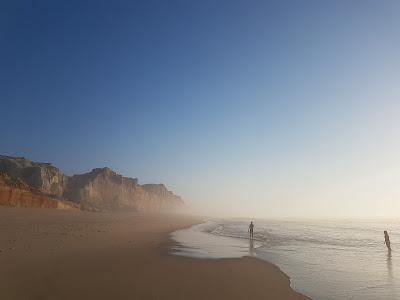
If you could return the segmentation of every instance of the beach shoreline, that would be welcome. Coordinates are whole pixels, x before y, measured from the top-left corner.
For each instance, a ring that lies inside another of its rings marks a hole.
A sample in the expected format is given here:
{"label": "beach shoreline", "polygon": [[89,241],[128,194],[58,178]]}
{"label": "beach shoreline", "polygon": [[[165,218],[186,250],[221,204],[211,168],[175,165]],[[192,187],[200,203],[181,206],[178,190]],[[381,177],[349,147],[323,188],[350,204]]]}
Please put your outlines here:
{"label": "beach shoreline", "polygon": [[170,237],[171,232],[203,222],[200,218],[181,215],[166,215],[127,213],[94,213],[58,211],[52,210],[0,207],[0,298],[5,299],[116,299],[136,298],[141,299],[309,299],[291,289],[289,277],[273,264],[251,257],[219,259],[215,260],[194,258],[172,255],[170,250],[175,243]]}

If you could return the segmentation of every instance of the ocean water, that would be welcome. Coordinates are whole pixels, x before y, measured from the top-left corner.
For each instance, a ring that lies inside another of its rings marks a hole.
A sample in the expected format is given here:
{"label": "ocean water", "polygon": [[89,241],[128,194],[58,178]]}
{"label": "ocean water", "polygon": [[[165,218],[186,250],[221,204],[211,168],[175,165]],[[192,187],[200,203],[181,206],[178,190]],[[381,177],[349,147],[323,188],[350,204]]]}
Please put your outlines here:
{"label": "ocean water", "polygon": [[[315,221],[282,221],[254,220],[254,240],[249,240],[247,232],[249,221],[239,220],[209,220],[202,224],[196,225],[188,229],[180,230],[173,233],[172,237],[177,243],[172,252],[177,255],[211,259],[253,256],[275,264],[290,277],[291,285],[295,290],[314,299],[339,300],[345,299],[356,300],[375,300],[400,299],[400,220],[345,220]],[[384,229],[389,232],[393,251],[389,252],[385,246],[383,233]]]}

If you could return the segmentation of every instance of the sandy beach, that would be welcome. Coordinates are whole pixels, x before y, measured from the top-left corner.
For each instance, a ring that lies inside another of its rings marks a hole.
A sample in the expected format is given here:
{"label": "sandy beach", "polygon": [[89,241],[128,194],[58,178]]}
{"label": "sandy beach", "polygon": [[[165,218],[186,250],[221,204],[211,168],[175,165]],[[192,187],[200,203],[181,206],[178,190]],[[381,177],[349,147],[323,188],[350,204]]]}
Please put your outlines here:
{"label": "sandy beach", "polygon": [[56,210],[0,207],[0,299],[133,299],[309,299],[291,290],[289,283],[289,278],[274,265],[249,257],[237,259],[207,260],[179,257],[169,254],[170,239],[168,234],[177,229],[186,227],[202,221],[192,217],[165,215],[148,215],[132,213],[93,213],[60,211]]}

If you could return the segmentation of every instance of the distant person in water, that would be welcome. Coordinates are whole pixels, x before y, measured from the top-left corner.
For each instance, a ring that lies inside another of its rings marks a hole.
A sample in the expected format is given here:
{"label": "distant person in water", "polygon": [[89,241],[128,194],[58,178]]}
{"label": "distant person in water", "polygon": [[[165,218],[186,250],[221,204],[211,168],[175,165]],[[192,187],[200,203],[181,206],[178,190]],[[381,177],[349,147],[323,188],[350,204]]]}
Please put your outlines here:
{"label": "distant person in water", "polygon": [[250,222],[252,223],[250,223],[248,231],[250,235],[250,238],[253,238],[253,231],[254,225],[252,221]]}
{"label": "distant person in water", "polygon": [[391,251],[390,239],[388,234],[386,230],[384,232],[385,243],[389,251]]}

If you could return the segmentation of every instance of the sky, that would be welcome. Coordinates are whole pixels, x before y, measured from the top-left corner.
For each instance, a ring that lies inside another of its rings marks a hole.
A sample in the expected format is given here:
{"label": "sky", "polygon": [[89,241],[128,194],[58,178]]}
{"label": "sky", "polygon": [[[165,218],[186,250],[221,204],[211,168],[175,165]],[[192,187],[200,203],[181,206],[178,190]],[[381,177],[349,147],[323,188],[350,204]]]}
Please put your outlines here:
{"label": "sky", "polygon": [[17,1],[0,2],[0,154],[22,156],[36,161],[51,162],[68,175],[86,172],[96,167],[108,166],[124,176],[138,177],[141,183],[160,182],[183,197],[189,210],[206,215],[269,218],[304,217],[399,217],[400,210],[400,1],[234,1],[148,1]]}

